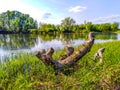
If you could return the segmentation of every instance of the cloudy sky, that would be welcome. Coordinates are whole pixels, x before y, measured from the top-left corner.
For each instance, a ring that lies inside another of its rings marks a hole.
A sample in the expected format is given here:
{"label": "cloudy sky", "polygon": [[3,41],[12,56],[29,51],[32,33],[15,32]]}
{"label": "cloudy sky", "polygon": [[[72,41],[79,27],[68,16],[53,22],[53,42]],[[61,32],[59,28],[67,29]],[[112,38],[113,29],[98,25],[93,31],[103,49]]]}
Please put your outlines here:
{"label": "cloudy sky", "polygon": [[0,13],[5,12],[8,10],[17,10],[23,13],[30,14],[30,16],[37,20],[38,22],[42,22],[56,24],[60,24],[63,19],[67,17],[70,17],[74,19],[78,24],[82,23],[86,20],[87,21],[91,21],[93,23],[100,23],[109,22],[111,23],[117,21],[115,22],[120,22],[120,0],[0,0]]}

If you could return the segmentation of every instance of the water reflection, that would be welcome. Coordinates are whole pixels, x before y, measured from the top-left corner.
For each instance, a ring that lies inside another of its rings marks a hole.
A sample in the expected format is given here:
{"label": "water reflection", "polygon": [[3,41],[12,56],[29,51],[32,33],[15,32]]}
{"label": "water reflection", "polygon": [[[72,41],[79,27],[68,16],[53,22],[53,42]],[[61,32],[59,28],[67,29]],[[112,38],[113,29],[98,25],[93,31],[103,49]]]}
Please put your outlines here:
{"label": "water reflection", "polygon": [[[1,60],[4,59],[5,56],[9,57],[13,57],[14,56],[18,53],[23,52],[28,52],[26,53],[33,52],[34,52],[38,50],[43,48],[48,49],[50,47],[52,47],[57,50],[63,48],[66,44],[70,44],[74,46],[80,45],[81,44],[85,42],[87,38],[87,35],[89,34],[47,34],[37,35],[33,34],[25,35],[27,34],[22,35],[14,34],[4,35],[6,34],[1,34],[0,37],[0,58]],[[96,40],[95,38],[95,43],[100,43],[107,42],[115,40],[120,40],[120,34],[110,33],[96,33],[95,36]]]}
{"label": "water reflection", "polygon": [[120,34],[112,33],[96,33],[95,36],[96,39],[106,40],[110,39],[112,40],[119,39],[116,37]]}
{"label": "water reflection", "polygon": [[33,45],[34,45],[36,38],[29,37],[31,36],[29,35],[24,35],[12,34],[8,35],[2,34],[0,36],[0,48],[6,50],[12,50],[25,49],[31,47]]}

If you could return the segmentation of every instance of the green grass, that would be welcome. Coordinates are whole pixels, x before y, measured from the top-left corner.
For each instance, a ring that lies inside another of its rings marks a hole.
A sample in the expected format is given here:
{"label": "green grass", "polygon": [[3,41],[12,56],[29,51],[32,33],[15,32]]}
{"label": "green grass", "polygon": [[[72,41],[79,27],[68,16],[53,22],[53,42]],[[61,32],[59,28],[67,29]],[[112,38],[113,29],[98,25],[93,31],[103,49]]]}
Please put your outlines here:
{"label": "green grass", "polygon": [[[24,56],[20,56],[15,60],[8,61],[2,64],[0,64],[0,87],[4,89],[5,90],[48,90],[57,90],[55,89],[62,90],[105,90],[110,89],[108,90],[113,90],[117,88],[120,88],[120,53],[119,55],[120,47],[120,41],[113,41],[115,42],[111,42],[100,44],[94,44],[90,52],[81,59],[79,61],[73,68],[71,66],[70,71],[70,73],[66,75],[59,73],[56,75],[55,76],[54,70],[50,67],[46,66],[37,58],[34,55],[30,54],[32,55],[25,54]],[[93,56],[98,49],[102,47],[106,48],[105,49],[105,51],[103,55],[103,61],[101,64],[98,59],[96,62],[92,60]],[[56,59],[60,58],[58,56],[64,52],[64,50],[60,50],[60,51],[55,52],[53,56]],[[76,51],[78,48],[79,47],[76,47]]]}
{"label": "green grass", "polygon": [[115,31],[115,33],[120,33],[120,30],[116,30],[118,31]]}

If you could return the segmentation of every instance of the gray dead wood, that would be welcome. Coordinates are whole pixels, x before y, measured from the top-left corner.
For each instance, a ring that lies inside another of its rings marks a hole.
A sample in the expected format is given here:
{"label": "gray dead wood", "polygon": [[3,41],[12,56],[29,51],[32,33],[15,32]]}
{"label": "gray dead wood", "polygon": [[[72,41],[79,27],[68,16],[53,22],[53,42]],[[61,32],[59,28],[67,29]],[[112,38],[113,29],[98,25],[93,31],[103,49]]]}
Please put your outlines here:
{"label": "gray dead wood", "polygon": [[60,70],[65,66],[70,66],[77,62],[78,61],[85,55],[89,52],[94,43],[94,35],[93,34],[95,33],[91,32],[90,32],[88,36],[88,39],[82,46],[78,51],[74,52],[74,48],[70,46],[66,46],[66,52],[65,57],[61,59],[61,56],[60,59],[56,60],[53,59],[52,56],[54,52],[54,49],[52,47],[46,51],[44,49],[41,51],[36,52],[35,54],[44,64],[53,66],[55,70]]}
{"label": "gray dead wood", "polygon": [[106,48],[100,48],[94,55],[94,60],[96,60],[98,58],[100,61],[101,63],[103,58],[103,53],[105,49]]}

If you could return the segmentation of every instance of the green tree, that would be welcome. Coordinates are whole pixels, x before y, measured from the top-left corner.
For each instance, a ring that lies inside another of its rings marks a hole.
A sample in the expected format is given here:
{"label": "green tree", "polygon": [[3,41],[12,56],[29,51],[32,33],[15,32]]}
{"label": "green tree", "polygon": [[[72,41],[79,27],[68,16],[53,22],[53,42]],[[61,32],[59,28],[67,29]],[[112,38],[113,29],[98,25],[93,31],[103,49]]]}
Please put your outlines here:
{"label": "green tree", "polygon": [[76,32],[80,32],[80,28],[79,25],[75,25],[74,24],[73,29],[72,31]]}
{"label": "green tree", "polygon": [[4,22],[0,21],[0,31],[2,31],[3,27],[3,23]]}
{"label": "green tree", "polygon": [[85,24],[80,24],[79,27],[80,30],[85,30],[86,29]]}
{"label": "green tree", "polygon": [[103,23],[105,24],[101,24],[101,31],[111,31],[111,24],[109,23]]}
{"label": "green tree", "polygon": [[111,26],[112,31],[114,31],[118,30],[119,24],[120,23],[114,22]]}
{"label": "green tree", "polygon": [[92,22],[87,22],[85,25],[86,31],[90,32],[91,30],[92,32],[92,25],[93,27]]}
{"label": "green tree", "polygon": [[71,32],[73,28],[73,25],[75,25],[75,20],[72,18],[69,17],[65,18],[63,21],[62,19],[61,27],[62,31],[67,32]]}
{"label": "green tree", "polygon": [[27,14],[24,14],[20,12],[16,11],[8,11],[6,12],[2,12],[4,13],[0,14],[0,19],[1,25],[0,26],[2,31],[5,31],[5,29],[7,33],[7,31],[14,32],[16,33],[17,32],[29,32],[29,29],[34,29],[32,28],[36,29],[38,26],[37,25],[37,21],[35,20]]}
{"label": "green tree", "polygon": [[42,23],[40,23],[39,27],[40,25],[39,30],[39,31],[44,32],[52,32],[56,31],[56,26],[52,24]]}

